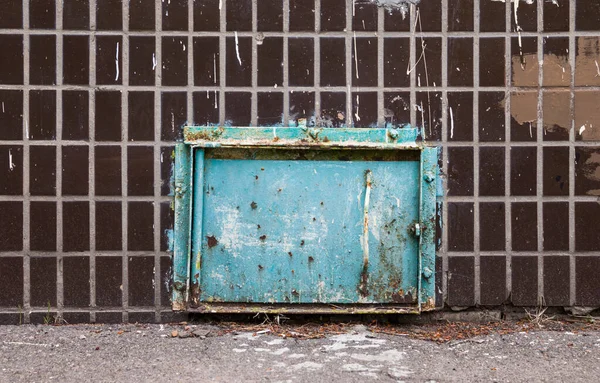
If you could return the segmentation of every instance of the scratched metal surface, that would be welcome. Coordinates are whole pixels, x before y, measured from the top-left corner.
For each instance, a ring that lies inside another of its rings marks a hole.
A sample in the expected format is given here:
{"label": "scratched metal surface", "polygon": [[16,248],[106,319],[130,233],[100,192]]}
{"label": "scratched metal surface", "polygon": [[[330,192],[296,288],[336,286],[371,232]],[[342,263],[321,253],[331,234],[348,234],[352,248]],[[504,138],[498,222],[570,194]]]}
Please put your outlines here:
{"label": "scratched metal surface", "polygon": [[[262,159],[255,151],[252,160],[239,155],[226,158],[211,155],[208,149],[197,151],[195,170],[194,195],[204,195],[201,212],[194,211],[194,222],[201,222],[201,238],[192,238],[192,254],[201,254],[198,280],[199,301],[210,302],[303,303],[412,303],[417,301],[419,240],[412,232],[412,227],[419,219],[420,164],[418,158],[371,160],[382,153],[363,154],[363,161],[327,160],[319,157],[300,160]],[[363,232],[364,226],[368,226],[368,237]]]}

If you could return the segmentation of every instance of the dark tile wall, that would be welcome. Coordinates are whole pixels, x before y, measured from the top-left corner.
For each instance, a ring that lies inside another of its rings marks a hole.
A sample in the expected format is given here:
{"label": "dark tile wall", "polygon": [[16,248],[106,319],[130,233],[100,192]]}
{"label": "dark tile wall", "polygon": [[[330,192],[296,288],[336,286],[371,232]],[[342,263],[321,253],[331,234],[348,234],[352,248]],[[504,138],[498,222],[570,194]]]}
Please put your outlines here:
{"label": "dark tile wall", "polygon": [[391,11],[377,6],[374,1],[328,0],[179,0],[127,0],[34,1],[8,0],[0,13],[0,306],[1,317],[13,322],[23,309],[24,321],[42,321],[49,309],[66,320],[106,322],[171,320],[169,293],[170,258],[167,231],[172,229],[171,190],[172,150],[184,124],[293,125],[302,117],[317,125],[361,127],[408,122],[421,128],[423,140],[443,147],[441,162],[447,188],[436,279],[441,286],[439,301],[457,307],[512,305],[600,306],[597,272],[600,265],[600,202],[600,73],[600,8],[594,0],[520,1],[428,0]]}

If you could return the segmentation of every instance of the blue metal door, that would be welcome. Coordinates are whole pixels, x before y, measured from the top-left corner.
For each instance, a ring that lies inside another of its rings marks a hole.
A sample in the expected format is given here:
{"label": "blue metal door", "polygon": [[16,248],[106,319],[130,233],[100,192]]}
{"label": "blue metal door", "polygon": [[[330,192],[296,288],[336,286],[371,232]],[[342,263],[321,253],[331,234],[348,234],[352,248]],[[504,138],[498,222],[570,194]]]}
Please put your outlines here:
{"label": "blue metal door", "polygon": [[306,130],[294,128],[260,129],[186,128],[186,144],[178,145],[176,176],[176,204],[174,308],[206,311],[272,311],[287,307],[309,307],[304,312],[319,312],[316,307],[336,308],[355,307],[351,312],[368,312],[388,308],[390,312],[415,312],[433,308],[434,245],[437,150],[416,145],[416,130],[354,129],[343,132],[339,129]]}

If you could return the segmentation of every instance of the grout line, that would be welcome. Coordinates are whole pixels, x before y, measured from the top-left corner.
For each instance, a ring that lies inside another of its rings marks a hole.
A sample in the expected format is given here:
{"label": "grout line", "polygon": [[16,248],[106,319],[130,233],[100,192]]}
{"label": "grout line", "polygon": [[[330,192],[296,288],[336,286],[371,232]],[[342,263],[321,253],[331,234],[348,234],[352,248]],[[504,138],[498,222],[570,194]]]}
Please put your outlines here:
{"label": "grout line", "polygon": [[537,114],[536,143],[538,146],[536,151],[537,155],[537,162],[536,180],[537,186],[536,190],[537,200],[537,247],[538,251],[537,260],[537,284],[538,292],[537,297],[538,305],[545,305],[543,275],[543,252],[543,205],[541,197],[544,195],[543,184],[543,135],[544,131],[543,122],[542,95],[542,91],[544,67],[543,63],[544,59],[543,52],[543,18],[544,12],[543,0],[537,0],[537,29],[539,33],[537,40],[537,55],[538,65]]}
{"label": "grout line", "polygon": [[282,122],[282,126],[295,126],[290,124],[289,117],[290,106],[289,85],[289,23],[290,1],[294,0],[283,0],[283,34],[284,32],[283,41],[283,56],[282,60],[283,70],[283,101]]}
{"label": "grout line", "polygon": [[[29,121],[29,90],[23,90],[23,120],[24,124],[23,145],[23,212],[23,266],[24,270],[23,281],[23,293],[24,323],[30,323],[31,299],[31,277],[30,266],[31,262],[30,251],[30,204],[29,171],[30,167],[29,158],[30,154],[28,129]],[[29,41],[29,0],[23,0],[23,44],[24,80],[23,84],[29,85],[30,52]]]}
{"label": "grout line", "polygon": [[[569,253],[574,254],[576,250],[575,235],[576,237],[575,214],[575,157],[575,142],[576,138],[575,121],[575,83],[576,61],[575,19],[576,5],[574,1],[570,1],[569,14],[569,62],[571,66],[570,92],[571,96],[570,98],[571,120],[571,128],[569,131],[569,152],[570,156],[569,167],[569,233]],[[569,297],[570,305],[573,306],[577,304],[576,299],[576,256],[570,255],[570,286]]]}
{"label": "grout line", "polygon": [[315,34],[313,34],[314,38],[314,56],[313,60],[314,66],[314,113],[316,117],[316,124],[319,125],[321,120],[321,94],[320,71],[320,58],[321,54],[320,43],[320,39],[319,35],[321,28],[321,0],[315,0]]}
{"label": "grout line", "polygon": [[345,69],[346,87],[345,91],[346,97],[346,106],[345,110],[346,118],[346,127],[354,127],[353,109],[352,86],[355,78],[352,71],[353,51],[354,44],[353,41],[354,34],[353,33],[353,20],[352,9],[355,0],[346,0],[345,12],[346,20],[346,25],[344,38],[345,50]]}
{"label": "grout line", "polygon": [[[56,91],[56,134],[54,143],[56,147],[55,153],[56,157],[55,189],[56,201],[56,243],[57,265],[57,318],[62,318],[64,307],[64,280],[63,259],[64,251],[63,240],[64,236],[63,227],[64,220],[63,215],[62,176],[62,147],[63,115],[62,111],[63,101],[62,95],[64,91]],[[56,33],[56,46],[55,83],[62,86],[63,62],[63,55],[58,53],[63,51],[63,37],[62,33]],[[55,3],[55,27],[57,32],[62,32],[63,16],[62,18],[63,9],[61,0]]]}
{"label": "grout line", "polygon": [[[88,151],[89,161],[88,165],[89,169],[89,196],[90,236],[89,240],[90,246],[90,307],[92,311],[90,315],[90,321],[94,323],[97,319],[95,309],[97,308],[96,301],[97,296],[96,291],[97,282],[96,275],[96,214],[95,191],[95,148],[96,144],[95,139],[95,77],[96,57],[92,53],[89,58],[90,70],[88,97],[89,109],[88,121],[89,127],[89,149]],[[95,52],[95,41],[96,15],[96,0],[90,0],[89,4],[90,8],[90,33],[89,44],[90,52]]]}
{"label": "grout line", "polygon": [[416,74],[417,70],[416,65],[417,38],[416,31],[416,25],[417,15],[419,11],[419,7],[411,3],[410,8],[410,45],[409,49],[410,59],[409,59],[411,71],[410,76],[409,90],[410,94],[410,122],[411,126],[416,127],[416,111],[414,106],[416,106]]}
{"label": "grout line", "polygon": [[505,95],[505,140],[503,143],[505,147],[505,164],[504,168],[505,176],[505,241],[507,257],[506,258],[506,287],[507,297],[509,301],[512,294],[512,222],[511,220],[512,216],[510,191],[511,183],[511,146],[510,142],[511,138],[510,120],[510,94],[512,66],[511,65],[511,38],[510,33],[512,26],[511,20],[512,2],[505,2],[505,87],[504,91]]}
{"label": "grout line", "polygon": [[[448,94],[447,90],[448,82],[448,40],[447,36],[448,26],[448,0],[442,0],[442,8],[441,29],[443,36],[441,39],[442,60],[441,65],[441,77],[442,99],[442,133],[441,137],[442,143],[442,174],[446,176],[442,185],[447,186],[448,165],[449,157],[447,144],[448,142],[448,98]],[[448,300],[447,288],[448,284],[448,256],[449,252],[448,245],[448,224],[448,201],[444,200],[442,206],[442,284],[443,304],[445,305]],[[446,189],[443,194],[447,194]],[[411,67],[413,65],[411,60]]]}
{"label": "grout line", "polygon": [[251,45],[252,49],[251,78],[252,89],[251,90],[251,113],[250,126],[258,126],[258,100],[257,102],[258,95],[257,91],[258,85],[257,86],[258,78],[258,67],[257,63],[258,57],[257,32],[257,5],[256,1],[252,1],[252,26]]}
{"label": "grout line", "polygon": [[[129,287],[128,270],[128,241],[129,223],[128,178],[129,169],[127,140],[128,142],[128,92],[121,91],[121,125],[122,129],[121,136],[121,184],[122,190],[121,194],[122,198],[122,248],[123,252],[122,271],[122,301],[124,310],[123,317],[123,322],[128,322],[128,313],[127,311],[129,303],[128,296]],[[122,23],[123,27],[122,38],[123,43],[127,39],[129,15],[127,3],[122,3]],[[122,65],[122,72],[128,75],[129,67],[124,47],[123,46]],[[126,77],[122,79],[124,88],[127,86]],[[129,47],[127,43],[127,52]]]}
{"label": "grout line", "polygon": [[226,14],[227,0],[220,0],[221,7],[220,12],[220,24],[219,47],[219,85],[218,89],[219,91],[219,122],[222,126],[226,124],[225,96],[226,78],[226,61],[227,57],[226,42]]}
{"label": "grout line", "polygon": [[[479,148],[474,148],[473,153],[473,177],[474,213],[474,245],[475,257],[474,261],[475,277],[475,305],[481,304],[481,277],[480,254],[481,243],[480,242],[480,218],[479,183],[480,155]],[[479,35],[480,27],[480,23],[474,23],[473,52],[473,116],[479,116],[479,110],[480,69],[480,40]],[[473,141],[479,144],[479,118],[473,120]],[[474,0],[474,15],[479,21],[479,0]]]}
{"label": "grout line", "polygon": [[384,78],[384,64],[385,60],[384,43],[384,34],[385,11],[382,7],[378,7],[377,12],[377,68],[378,66],[377,75],[378,80],[377,83],[377,107],[378,115],[377,126],[381,128],[386,127],[385,114]]}

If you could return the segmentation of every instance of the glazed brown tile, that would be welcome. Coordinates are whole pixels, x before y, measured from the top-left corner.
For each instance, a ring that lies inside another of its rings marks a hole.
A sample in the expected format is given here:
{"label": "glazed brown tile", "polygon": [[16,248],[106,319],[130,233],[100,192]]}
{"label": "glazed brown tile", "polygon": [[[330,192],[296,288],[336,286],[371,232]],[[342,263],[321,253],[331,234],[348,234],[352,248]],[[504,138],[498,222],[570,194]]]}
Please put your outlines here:
{"label": "glazed brown tile", "polygon": [[450,141],[473,141],[473,92],[447,92],[448,114],[448,120],[447,139]]}
{"label": "glazed brown tile", "polygon": [[172,196],[174,195],[173,191],[174,187],[173,183],[174,162],[173,158],[175,149],[174,146],[164,146],[160,148],[160,158],[161,180],[161,196]]}
{"label": "glazed brown tile", "polygon": [[219,92],[214,91],[210,92],[202,91],[193,93],[193,124],[198,125],[219,125]]}
{"label": "glazed brown tile", "polygon": [[3,127],[0,131],[0,140],[21,140],[23,137],[23,91],[19,90],[0,90],[0,125]]}
{"label": "glazed brown tile", "polygon": [[571,94],[569,90],[559,91],[548,91],[544,90],[543,94],[542,103],[543,124],[544,132],[544,141],[567,141],[569,138],[569,132],[571,128],[573,115],[571,111]]}
{"label": "glazed brown tile", "polygon": [[118,146],[97,146],[95,149],[95,195],[121,195],[121,148]]}
{"label": "glazed brown tile", "polygon": [[194,1],[192,0],[177,0],[179,1],[163,2],[162,5],[162,30],[167,31],[188,31],[188,1]]}
{"label": "glazed brown tile", "polygon": [[416,92],[416,105],[418,105],[416,119],[416,125],[423,128],[421,132],[422,138],[431,141],[439,141],[442,137],[442,96],[441,92]]}
{"label": "glazed brown tile", "polygon": [[301,119],[307,119],[307,124],[315,123],[315,96],[314,92],[295,92],[290,94],[288,115],[290,120],[290,126],[297,126],[298,120]]}
{"label": "glazed brown tile", "polygon": [[53,35],[30,35],[30,84],[39,85],[56,85],[56,37]]}
{"label": "glazed brown tile", "polygon": [[600,36],[581,36],[576,38],[575,79],[575,86],[600,86],[600,78],[598,75],[598,67],[597,65],[600,61]]}
{"label": "glazed brown tile", "polygon": [[87,85],[89,82],[89,36],[73,36],[65,35],[63,38],[63,83],[69,85]]}
{"label": "glazed brown tile", "polygon": [[29,3],[29,25],[31,29],[55,29],[56,7],[55,0],[34,0]]}
{"label": "glazed brown tile", "polygon": [[289,9],[289,31],[314,31],[315,27],[315,0],[297,0],[290,2]]}
{"label": "glazed brown tile", "polygon": [[170,251],[172,246],[169,237],[168,232],[174,230],[174,212],[169,202],[162,202],[160,205],[160,234],[161,232],[160,241],[160,251]]}
{"label": "glazed brown tile", "polygon": [[504,2],[488,1],[482,1],[479,3],[480,11],[480,16],[479,23],[481,32],[504,32],[506,29],[505,23],[506,5]]}
{"label": "glazed brown tile", "polygon": [[576,4],[575,5],[576,10],[575,15],[575,29],[578,31],[596,31],[600,30],[600,26],[597,21],[600,20],[600,3],[584,0],[575,0]]}
{"label": "glazed brown tile", "polygon": [[288,70],[289,86],[314,86],[314,39],[310,38],[288,38]]}
{"label": "glazed brown tile", "polygon": [[511,204],[512,240],[512,251],[537,251],[537,241],[538,237],[537,232],[537,207],[536,203],[528,202],[514,202]]}
{"label": "glazed brown tile", "polygon": [[448,5],[448,31],[474,31],[474,22],[473,18],[474,14],[474,0],[449,0]]}
{"label": "glazed brown tile", "polygon": [[171,306],[171,287],[170,289],[171,281],[171,261],[170,257],[166,257],[162,256],[164,257],[160,257],[160,280],[155,283],[159,283],[160,289],[160,300],[161,306],[166,307]]}
{"label": "glazed brown tile", "polygon": [[225,123],[232,126],[250,126],[251,118],[251,104],[252,94],[248,92],[227,92],[225,95]]}
{"label": "glazed brown tile", "polygon": [[263,39],[262,44],[257,46],[257,82],[258,86],[267,86],[271,87],[280,86],[283,84],[283,38],[279,37],[268,37]]}
{"label": "glazed brown tile", "polygon": [[123,322],[123,316],[121,312],[97,312],[96,315],[96,323],[109,324],[118,324]]}
{"label": "glazed brown tile", "polygon": [[131,146],[127,148],[127,164],[128,168],[127,172],[128,184],[128,191],[127,195],[132,196],[150,196],[154,195],[153,185],[154,185],[153,173],[154,169],[154,150],[152,147],[136,146]]}
{"label": "glazed brown tile", "polygon": [[505,204],[501,202],[492,202],[486,203],[482,202],[479,204],[480,246],[480,251],[505,251]]}
{"label": "glazed brown tile", "polygon": [[220,12],[219,5],[222,0],[205,0],[201,1],[193,0],[193,13],[194,31],[220,31]]}
{"label": "glazed brown tile", "polygon": [[352,31],[377,31],[378,25],[378,9],[377,5],[373,3],[363,2],[353,2],[352,16]]}
{"label": "glazed brown tile", "polygon": [[511,37],[511,84],[515,87],[537,87],[539,82],[538,80],[539,66],[537,47],[537,37]]}
{"label": "glazed brown tile", "polygon": [[283,126],[283,93],[279,92],[259,92],[257,95],[257,124],[260,126]]}
{"label": "glazed brown tile", "polygon": [[4,180],[0,184],[0,195],[23,195],[23,150],[22,146],[12,145],[0,145],[0,179]]}
{"label": "glazed brown tile", "polygon": [[597,107],[597,103],[600,96],[600,91],[584,90],[575,90],[574,95],[574,109],[575,131],[575,138],[579,141],[596,141],[600,140],[600,108]]}
{"label": "glazed brown tile", "polygon": [[479,150],[480,155],[479,180],[479,195],[484,196],[505,196],[505,148],[501,147],[481,147]]}
{"label": "glazed brown tile", "polygon": [[[122,231],[121,202],[110,202],[98,201],[96,204],[96,218],[95,222],[96,230],[95,242],[96,250],[101,251],[115,251],[122,250]],[[98,269],[98,262],[96,266]]]}
{"label": "glazed brown tile", "polygon": [[352,86],[377,86],[378,82],[377,44],[377,38],[355,38],[352,43],[353,49],[351,53],[352,59]]}
{"label": "glazed brown tile", "polygon": [[73,324],[88,323],[90,322],[90,313],[88,312],[78,312],[76,311],[72,312],[68,312],[64,311],[62,314],[62,319],[67,323]]}
{"label": "glazed brown tile", "polygon": [[128,137],[129,141],[154,141],[154,92],[150,91],[134,92],[136,91],[128,91]]}
{"label": "glazed brown tile", "polygon": [[511,112],[511,141],[536,141],[537,137],[538,98],[538,92],[513,92],[510,96]]}
{"label": "glazed brown tile", "polygon": [[185,92],[161,92],[161,139],[164,141],[174,141],[183,136],[181,127],[184,125],[187,119],[187,96]]}
{"label": "glazed brown tile", "polygon": [[569,257],[561,256],[545,256],[543,259],[543,278],[544,304],[550,306],[570,306],[570,262]]}
{"label": "glazed brown tile", "polygon": [[450,37],[448,40],[448,86],[473,86],[473,38],[456,38]]}
{"label": "glazed brown tile", "polygon": [[322,4],[321,8],[320,23],[321,21],[320,28],[321,31],[343,31],[346,27],[346,0],[328,0],[327,3]]}
{"label": "glazed brown tile", "polygon": [[66,257],[62,259],[63,265],[63,302],[66,307],[86,307],[90,305],[90,264],[89,257]]}
{"label": "glazed brown tile", "polygon": [[56,195],[56,147],[52,146],[30,146],[30,165],[29,177],[30,191],[31,195],[44,195],[49,196]]}
{"label": "glazed brown tile", "polygon": [[9,307],[11,308],[23,306],[23,292],[24,288],[23,267],[23,257],[0,257],[0,307]]}
{"label": "glazed brown tile", "polygon": [[123,46],[121,36],[96,36],[96,83],[99,85],[118,85],[122,84],[122,56]]}
{"label": "glazed brown tile", "polygon": [[514,306],[536,306],[538,303],[538,264],[537,257],[531,256],[516,256],[512,258],[512,269],[511,276],[512,284],[511,299]]}
{"label": "glazed brown tile", "polygon": [[346,125],[346,92],[323,92],[321,95],[321,101],[320,120],[317,125],[327,127],[342,127]]}
{"label": "glazed brown tile", "polygon": [[353,126],[357,128],[376,128],[378,125],[378,117],[377,92],[353,92],[351,97],[352,101],[352,112]]}
{"label": "glazed brown tile", "polygon": [[441,0],[431,0],[429,1],[420,3],[418,8],[419,16],[418,20],[415,22],[417,31],[430,32],[437,32],[441,31],[441,25],[442,7]]}
{"label": "glazed brown tile", "polygon": [[600,196],[600,180],[597,175],[600,171],[600,147],[575,147],[575,195],[585,195]]}
{"label": "glazed brown tile", "polygon": [[56,137],[56,92],[53,90],[31,90],[29,94],[29,106],[30,110],[29,117],[29,139],[34,140],[54,140]]}
{"label": "glazed brown tile", "polygon": [[144,311],[146,312],[129,312],[128,317],[128,323],[155,323],[155,318],[156,316],[154,312]]}
{"label": "glazed brown tile", "polygon": [[505,38],[481,38],[479,41],[479,83],[481,87],[496,86],[505,86]]}
{"label": "glazed brown tile", "polygon": [[320,38],[320,63],[321,67],[320,76],[320,86],[346,86],[345,55],[345,43],[343,38]]}
{"label": "glazed brown tile", "polygon": [[474,227],[474,222],[473,203],[448,203],[448,247],[449,251],[473,251]]}
{"label": "glazed brown tile", "polygon": [[543,202],[543,251],[569,251],[569,207],[567,202]]}
{"label": "glazed brown tile", "polygon": [[226,0],[226,31],[252,31],[252,0]]}
{"label": "glazed brown tile", "polygon": [[151,31],[155,30],[155,4],[154,0],[129,0],[129,30],[136,31]]}
{"label": "glazed brown tile", "polygon": [[475,304],[474,287],[474,257],[468,256],[462,257],[448,257],[448,271],[447,304],[450,306],[470,306]]}
{"label": "glazed brown tile", "polygon": [[506,256],[485,256],[480,258],[480,304],[492,306],[499,305],[505,302],[507,298],[506,279]]}
{"label": "glazed brown tile", "polygon": [[150,202],[128,202],[128,251],[154,251],[154,233],[153,214],[154,203]]}
{"label": "glazed brown tile", "polygon": [[569,87],[571,79],[571,65],[569,59],[569,41],[568,37],[545,37],[543,40],[543,58],[544,62],[543,81],[544,87],[556,86],[565,87]]}
{"label": "glazed brown tile", "polygon": [[30,203],[30,249],[33,251],[56,251],[56,232],[57,228],[56,223],[56,202],[48,202],[34,201]]}
{"label": "glazed brown tile", "polygon": [[96,28],[99,30],[122,30],[122,0],[105,0],[97,2],[96,9]]}
{"label": "glazed brown tile", "polygon": [[[252,62],[252,37],[227,37],[226,40],[226,84],[229,87],[244,86],[251,86]],[[239,60],[238,57],[238,51],[239,53]]]}
{"label": "glazed brown tile", "polygon": [[283,31],[283,0],[262,0],[257,3],[257,31]]}
{"label": "glazed brown tile", "polygon": [[409,63],[409,57],[406,53],[410,46],[410,42],[408,38],[384,38],[384,60],[383,64],[384,82],[384,87],[408,87],[410,84],[410,75],[406,74]]}
{"label": "glazed brown tile", "polygon": [[220,76],[219,78],[220,66],[219,37],[194,37],[193,41],[194,55],[194,85],[199,86],[219,86]]}
{"label": "glazed brown tile", "polygon": [[187,85],[188,59],[188,41],[187,37],[179,36],[174,37],[162,37],[162,85],[171,86],[183,86]]}
{"label": "glazed brown tile", "polygon": [[553,2],[544,2],[543,9],[543,28],[545,32],[550,32],[569,31],[569,21],[570,17],[569,0],[557,0]]}
{"label": "glazed brown tile", "polygon": [[130,62],[129,69],[129,85],[138,86],[147,86],[155,84],[155,66],[160,65],[156,62],[155,45],[155,36],[131,36],[129,40],[129,58]]}
{"label": "glazed brown tile", "polygon": [[96,257],[96,304],[101,307],[109,307],[120,306],[122,303],[122,290],[120,287],[122,284],[122,257]]}
{"label": "glazed brown tile", "polygon": [[520,196],[535,195],[537,190],[536,185],[536,159],[537,147],[511,147],[511,190],[510,194],[513,196]]}
{"label": "glazed brown tile", "polygon": [[570,156],[568,147],[543,147],[543,191],[544,195],[557,196],[561,195],[565,196],[569,196],[569,170]]}
{"label": "glazed brown tile", "polygon": [[63,90],[62,93],[62,138],[65,140],[82,140],[87,141],[89,138],[89,93],[86,91]]}
{"label": "glazed brown tile", "polygon": [[0,238],[0,252],[11,251],[21,251],[23,248],[23,202],[19,201],[0,201],[0,213],[3,218],[0,222],[0,230],[3,234]]}
{"label": "glazed brown tile", "polygon": [[395,125],[402,124],[410,122],[410,111],[412,107],[410,104],[410,92],[384,92],[384,110],[386,122],[389,122]]}
{"label": "glazed brown tile", "polygon": [[600,257],[596,256],[592,257],[586,257],[580,256],[575,258],[575,304],[577,305],[591,307],[597,306],[600,302],[600,280],[596,276],[597,271],[600,267]]}
{"label": "glazed brown tile", "polygon": [[128,277],[129,287],[128,302],[130,306],[154,306],[154,286],[155,282],[154,269],[154,257],[129,257],[128,264]]}
{"label": "glazed brown tile", "polygon": [[62,195],[88,195],[89,169],[89,148],[86,146],[62,146]]}
{"label": "glazed brown tile", "polygon": [[69,1],[63,2],[63,28],[66,30],[89,30],[89,21],[90,11],[89,0],[79,0],[77,1]]}
{"label": "glazed brown tile", "polygon": [[90,221],[89,202],[85,201],[70,202],[64,201],[62,206],[63,210],[63,251],[68,252],[75,252],[88,251],[90,248]]}
{"label": "glazed brown tile", "polygon": [[0,28],[11,29],[17,29],[22,28],[23,9],[22,0],[5,0],[3,3],[3,11],[1,16],[0,14]]}
{"label": "glazed brown tile", "polygon": [[600,237],[598,234],[597,227],[598,217],[600,217],[600,204],[593,202],[575,202],[575,251],[600,251]]}
{"label": "glazed brown tile", "polygon": [[435,37],[429,37],[416,41],[416,53],[419,58],[423,53],[423,59],[417,62],[414,69],[417,82],[417,86],[430,86],[430,87],[441,84],[442,62],[442,39]]}
{"label": "glazed brown tile", "polygon": [[505,140],[505,94],[502,92],[479,92],[479,141],[484,142],[496,142]]}
{"label": "glazed brown tile", "polygon": [[3,53],[0,57],[0,84],[9,85],[22,85],[24,80],[23,63],[23,35],[10,35],[0,35],[0,45],[3,49]]}
{"label": "glazed brown tile", "polygon": [[384,13],[384,31],[392,31],[396,32],[401,31],[409,31],[411,23],[409,14],[408,10],[403,11],[402,9],[400,10],[386,10]]}
{"label": "glazed brown tile", "polygon": [[473,160],[473,148],[469,147],[453,147],[448,149],[448,170],[447,192],[449,196],[466,196],[473,195],[473,181],[474,177]]}
{"label": "glazed brown tile", "polygon": [[98,141],[120,141],[122,138],[121,113],[121,91],[95,91],[95,139]]}
{"label": "glazed brown tile", "polygon": [[30,275],[34,275],[36,277],[31,279],[30,286],[30,302],[31,306],[43,307],[46,308],[49,306],[56,306],[57,269],[57,259],[54,257],[32,257],[30,260]]}

